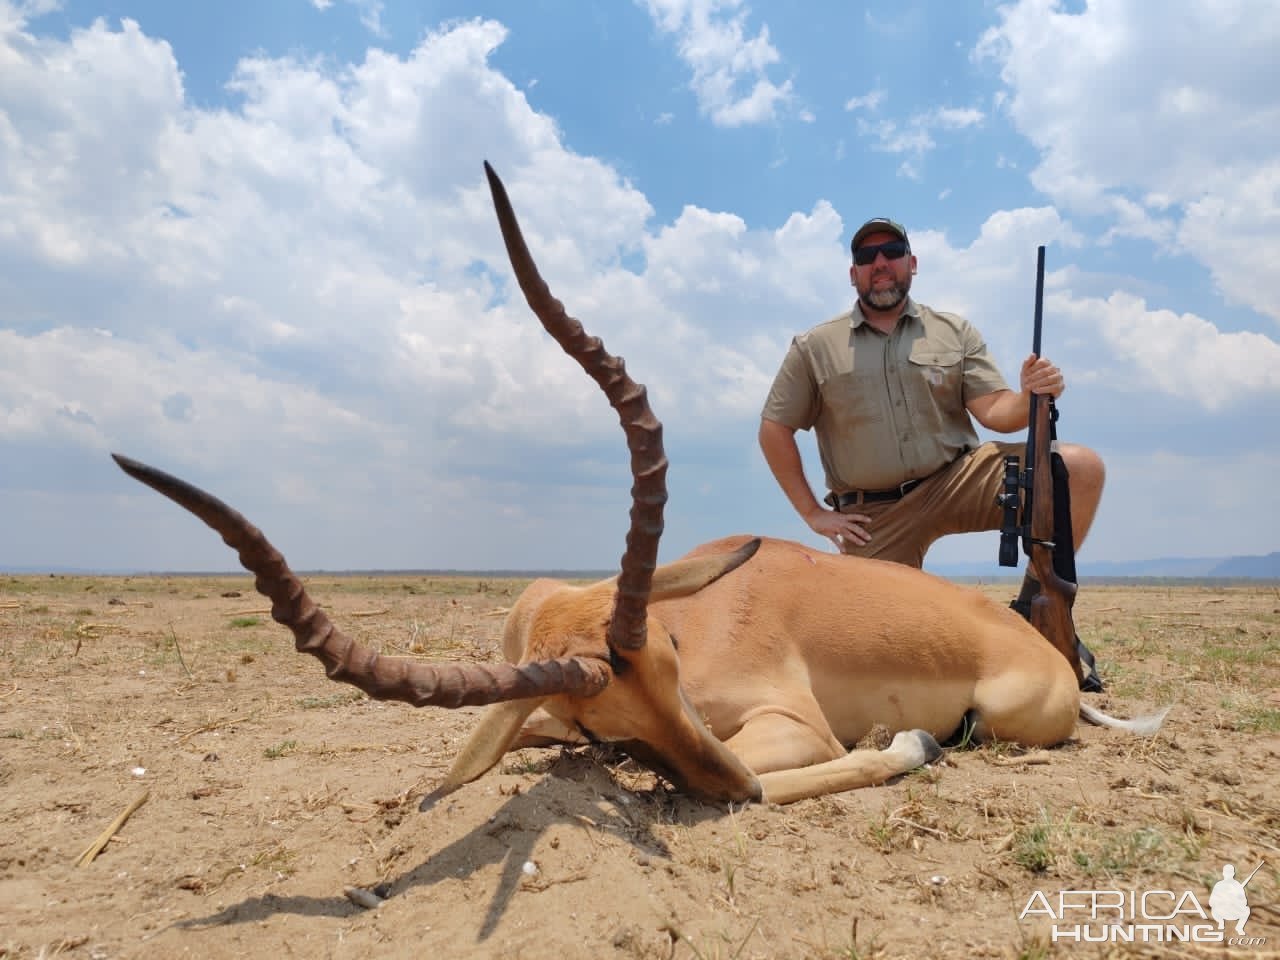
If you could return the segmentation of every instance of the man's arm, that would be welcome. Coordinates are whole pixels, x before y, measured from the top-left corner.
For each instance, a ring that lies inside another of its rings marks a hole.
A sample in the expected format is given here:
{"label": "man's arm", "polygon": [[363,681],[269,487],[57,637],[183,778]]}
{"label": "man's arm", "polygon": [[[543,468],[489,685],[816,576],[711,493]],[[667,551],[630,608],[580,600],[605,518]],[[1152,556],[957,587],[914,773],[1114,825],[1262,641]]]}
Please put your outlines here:
{"label": "man's arm", "polygon": [[759,433],[759,443],[766,461],[779,485],[797,513],[808,522],[808,517],[823,508],[816,498],[804,473],[802,460],[795,437],[795,429],[773,420],[762,418]]}
{"label": "man's arm", "polygon": [[870,521],[862,514],[843,514],[827,509],[817,500],[804,473],[802,460],[795,437],[796,428],[762,417],[759,433],[759,443],[766,461],[779,485],[795,510],[814,532],[829,539],[840,548],[841,538],[860,545],[867,543],[870,538],[862,524]]}
{"label": "man's arm", "polygon": [[984,427],[997,433],[1010,433],[1025,429],[1029,421],[1030,398],[1033,393],[1055,397],[1060,396],[1065,388],[1060,370],[1045,358],[1031,355],[1023,362],[1020,373],[1020,391],[1016,392],[1009,389],[1000,390],[971,399],[965,404],[968,411]]}

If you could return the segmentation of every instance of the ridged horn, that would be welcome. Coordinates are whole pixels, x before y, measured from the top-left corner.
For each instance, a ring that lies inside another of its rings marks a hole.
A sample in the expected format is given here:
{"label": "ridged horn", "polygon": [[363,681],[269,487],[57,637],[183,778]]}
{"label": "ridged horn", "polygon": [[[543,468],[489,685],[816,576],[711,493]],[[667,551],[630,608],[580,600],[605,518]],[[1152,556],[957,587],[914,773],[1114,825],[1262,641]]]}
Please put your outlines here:
{"label": "ridged horn", "polygon": [[222,536],[225,543],[237,551],[241,564],[256,577],[255,588],[272,601],[272,618],[292,631],[297,650],[320,658],[330,679],[354,685],[375,699],[454,708],[563,693],[581,697],[596,695],[608,685],[612,674],[605,661],[574,656],[519,664],[433,664],[406,658],[386,657],[346,637],[310,599],[301,581],[293,574],[282,555],[243,515],[212,495],[165,472],[119,454],[111,456],[126,473],[193,513]]}
{"label": "ridged horn", "polygon": [[665,477],[668,464],[662,441],[662,426],[649,406],[646,389],[627,375],[623,360],[608,354],[599,338],[588,336],[579,321],[569,316],[542,279],[525,242],[504,186],[487,161],[484,165],[505,245],[515,274],[527,302],[549,334],[576,360],[604,391],[621,422],[629,449],[632,476],[630,524],[606,640],[612,649],[639,649],[646,641],[646,613],[663,525],[663,511],[667,496]]}

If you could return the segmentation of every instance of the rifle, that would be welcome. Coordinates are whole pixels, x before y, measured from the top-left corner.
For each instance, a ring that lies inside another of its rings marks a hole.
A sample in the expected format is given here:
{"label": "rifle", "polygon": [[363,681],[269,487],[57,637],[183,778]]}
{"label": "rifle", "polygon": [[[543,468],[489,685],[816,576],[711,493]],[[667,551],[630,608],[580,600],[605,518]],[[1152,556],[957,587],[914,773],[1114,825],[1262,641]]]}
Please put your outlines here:
{"label": "rifle", "polygon": [[1241,884],[1242,888],[1247,885],[1266,862],[1265,860],[1259,863],[1259,864],[1248,876]]}
{"label": "rifle", "polygon": [[[1019,457],[1005,457],[1004,489],[996,498],[1005,511],[998,562],[1004,566],[1016,566],[1018,539],[1041,589],[1031,603],[1031,623],[1066,658],[1081,683],[1083,674],[1076,643],[1072,610],[1077,590],[1069,501],[1066,496],[1066,469],[1055,449],[1058,412],[1053,397],[1031,395],[1025,467],[1019,474]],[[1033,355],[1041,356],[1045,246],[1038,247],[1033,340]],[[1018,519],[1019,500],[1022,504],[1021,523]]]}

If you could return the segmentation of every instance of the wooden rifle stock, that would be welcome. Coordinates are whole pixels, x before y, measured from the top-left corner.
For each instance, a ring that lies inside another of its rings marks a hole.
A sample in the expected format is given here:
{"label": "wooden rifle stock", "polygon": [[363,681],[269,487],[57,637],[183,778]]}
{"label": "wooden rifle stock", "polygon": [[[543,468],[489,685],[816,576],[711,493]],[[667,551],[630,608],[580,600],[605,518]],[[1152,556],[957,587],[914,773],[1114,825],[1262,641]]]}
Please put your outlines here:
{"label": "wooden rifle stock", "polygon": [[[1054,564],[1054,551],[1056,543],[1054,481],[1051,459],[1056,411],[1053,398],[1032,395],[1026,456],[1028,468],[1026,507],[1029,517],[1024,518],[1027,532],[1023,545],[1034,575],[1042,587],[1031,603],[1031,624],[1065,657],[1075,673],[1078,683],[1083,681],[1082,665],[1078,654],[1072,610],[1078,586],[1059,575]],[[1041,351],[1045,249],[1038,247],[1033,352],[1038,357]]]}

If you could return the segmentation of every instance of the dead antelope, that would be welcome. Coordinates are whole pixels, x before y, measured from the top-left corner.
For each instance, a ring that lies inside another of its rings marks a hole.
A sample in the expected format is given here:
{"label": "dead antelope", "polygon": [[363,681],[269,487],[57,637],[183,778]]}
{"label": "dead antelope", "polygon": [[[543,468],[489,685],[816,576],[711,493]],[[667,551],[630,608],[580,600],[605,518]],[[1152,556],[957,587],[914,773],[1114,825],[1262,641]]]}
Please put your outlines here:
{"label": "dead antelope", "polygon": [[[435,795],[479,777],[513,747],[596,741],[617,742],[641,762],[689,793],[716,800],[785,802],[887,781],[939,756],[938,741],[968,723],[974,735],[1046,747],[1070,737],[1078,718],[1149,734],[1162,718],[1122,722],[1082,706],[1071,664],[1018,615],[971,590],[904,566],[816,552],[798,543],[738,537],[707,544],[674,563],[656,566],[666,493],[661,425],[650,410],[645,389],[552,296],[533,264],[502,183],[485,164],[501,229],[519,286],[546,329],[603,389],[624,426],[634,480],[630,527],[618,577],[586,587],[539,579],[528,587],[507,616],[503,642],[508,664],[440,664],[382,656],[346,638],[309,598],[302,584],[259,530],[221,501],[174,477],[119,455],[114,458],[126,472],[177,502],[219,532],[273,604],[271,616],[294,633],[297,649],[320,658],[330,678],[355,685],[374,698],[448,707],[491,704]],[[877,724],[897,734],[884,750],[848,750]]]}

